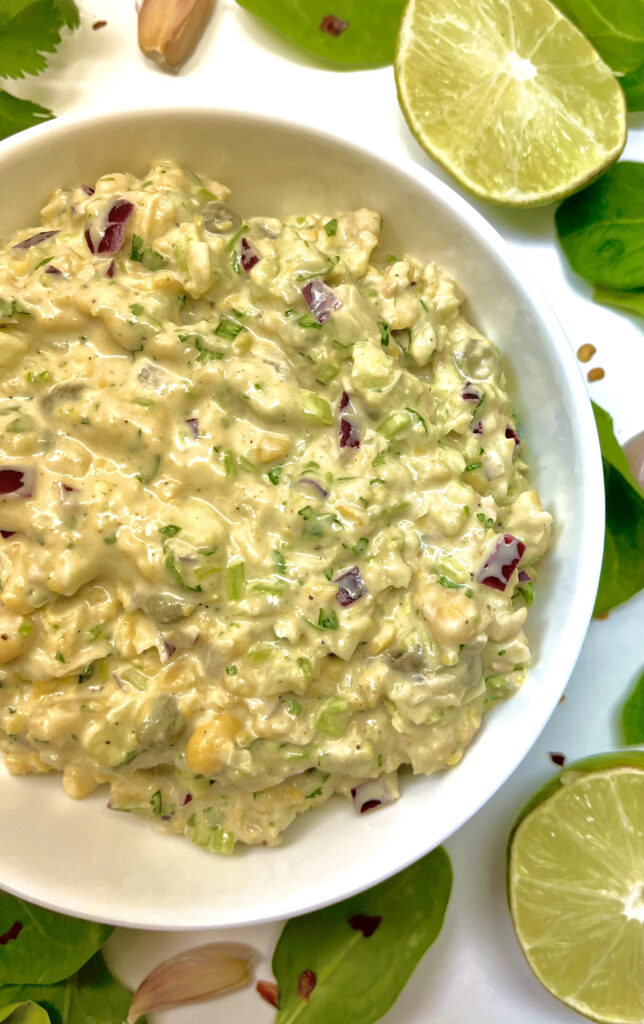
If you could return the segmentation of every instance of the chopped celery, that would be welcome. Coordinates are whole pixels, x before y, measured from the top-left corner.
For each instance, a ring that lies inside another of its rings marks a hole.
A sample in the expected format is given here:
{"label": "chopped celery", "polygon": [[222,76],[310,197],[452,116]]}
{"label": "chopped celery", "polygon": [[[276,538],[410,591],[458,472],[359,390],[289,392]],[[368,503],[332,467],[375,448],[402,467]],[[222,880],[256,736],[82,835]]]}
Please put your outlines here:
{"label": "chopped celery", "polygon": [[338,223],[336,217],[324,223],[324,231],[328,237],[334,237],[337,232]]}
{"label": "chopped celery", "polygon": [[228,599],[237,601],[242,599],[245,593],[246,587],[245,562],[241,561],[229,565],[226,570],[226,591]]}
{"label": "chopped celery", "polygon": [[406,410],[399,412],[394,412],[388,417],[377,427],[377,431],[383,435],[386,439],[392,439],[406,429],[411,425],[411,418],[408,412]]}
{"label": "chopped celery", "polygon": [[281,575],[285,575],[287,570],[286,565],[285,559],[280,551],[275,549],[272,553],[273,562],[277,571]]}
{"label": "chopped celery", "polygon": [[340,738],[346,730],[350,716],[350,706],[348,701],[343,698],[331,697],[324,701],[316,717],[315,723],[317,731],[334,739]]}
{"label": "chopped celery", "polygon": [[340,371],[340,367],[333,363],[329,363],[319,371],[316,377],[317,382],[324,386],[332,381]]}
{"label": "chopped celery", "polygon": [[302,711],[302,706],[299,701],[294,699],[290,699],[285,702],[285,708],[288,714],[295,716],[299,716]]}
{"label": "chopped celery", "polygon": [[124,680],[129,683],[137,689],[141,691],[145,690],[149,678],[141,671],[133,667],[129,667],[124,671],[119,673],[120,677]]}
{"label": "chopped celery", "polygon": [[222,453],[222,460],[225,474],[227,478],[234,479],[237,474],[237,469],[235,456],[231,449],[225,449]]}
{"label": "chopped celery", "polygon": [[276,596],[282,596],[285,591],[285,587],[282,585],[271,584],[262,582],[253,584],[250,588],[253,592]]}
{"label": "chopped celery", "polygon": [[305,392],[301,393],[300,402],[301,411],[305,420],[314,423],[322,425],[332,425],[334,421],[334,416],[329,402],[312,392]]}

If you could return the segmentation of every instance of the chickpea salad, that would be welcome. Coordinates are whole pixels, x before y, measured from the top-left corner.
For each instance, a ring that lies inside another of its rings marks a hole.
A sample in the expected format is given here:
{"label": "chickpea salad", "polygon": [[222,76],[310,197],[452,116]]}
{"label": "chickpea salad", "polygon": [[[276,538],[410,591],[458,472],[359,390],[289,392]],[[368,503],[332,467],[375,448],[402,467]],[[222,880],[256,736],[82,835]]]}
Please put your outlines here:
{"label": "chickpea salad", "polygon": [[0,251],[0,745],[13,774],[58,771],[68,796],[81,799],[107,783],[110,810],[144,815],[213,852],[230,854],[236,843],[275,845],[295,816],[343,793],[363,814],[398,798],[398,769],[428,774],[458,763],[489,708],[521,687],[530,658],[524,627],[539,561],[548,547],[551,519],[528,480],[520,436],[496,347],[460,316],[462,296],[454,280],[434,264],[378,250],[380,215],[370,210],[242,219],[229,204],[225,186],[163,161],[142,180],[123,172],[55,192],[42,211],[41,225],[14,233]]}

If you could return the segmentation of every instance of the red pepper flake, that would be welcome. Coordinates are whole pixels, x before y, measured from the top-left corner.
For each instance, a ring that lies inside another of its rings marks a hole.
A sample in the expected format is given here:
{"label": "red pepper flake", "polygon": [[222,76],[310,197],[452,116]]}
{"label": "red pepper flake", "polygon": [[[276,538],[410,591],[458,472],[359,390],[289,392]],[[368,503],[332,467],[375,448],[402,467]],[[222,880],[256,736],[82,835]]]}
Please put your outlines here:
{"label": "red pepper flake", "polygon": [[335,37],[339,37],[349,26],[349,22],[341,19],[332,14],[330,14],[323,17],[319,27],[323,31]]}
{"label": "red pepper flake", "polygon": [[382,919],[380,915],[370,915],[358,914],[349,918],[349,925],[355,930],[360,930],[365,938],[369,938],[376,930],[380,924]]}
{"label": "red pepper flake", "polygon": [[566,764],[567,758],[563,753],[550,751],[549,756],[552,762],[557,766],[562,767]]}
{"label": "red pepper flake", "polygon": [[107,26],[107,21],[105,20],[99,20],[94,23],[93,22],[92,28],[94,31],[99,30]]}
{"label": "red pepper flake", "polygon": [[259,980],[256,985],[256,990],[261,997],[272,1006],[277,1009],[279,1008],[280,995],[279,986],[274,982]]}
{"label": "red pepper flake", "polygon": [[16,940],[24,925],[19,921],[15,921],[13,925],[4,934],[0,935],[0,946],[7,945],[9,941]]}
{"label": "red pepper flake", "polygon": [[317,983],[317,979],[315,973],[311,970],[305,970],[300,975],[298,979],[297,988],[298,994],[302,1000],[307,1001],[309,998]]}

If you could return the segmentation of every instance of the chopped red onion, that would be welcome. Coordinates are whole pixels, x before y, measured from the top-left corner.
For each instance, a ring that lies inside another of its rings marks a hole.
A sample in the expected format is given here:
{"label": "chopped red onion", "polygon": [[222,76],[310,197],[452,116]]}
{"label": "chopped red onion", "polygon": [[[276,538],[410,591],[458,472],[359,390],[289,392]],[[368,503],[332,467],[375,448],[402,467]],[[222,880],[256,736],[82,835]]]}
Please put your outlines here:
{"label": "chopped red onion", "polygon": [[338,602],[344,607],[352,605],[354,603],[367,593],[367,589],[358,567],[354,566],[335,579],[334,582],[340,585],[337,595]]}
{"label": "chopped red onion", "polygon": [[523,569],[519,571],[518,578],[518,583],[523,583],[530,582],[532,578],[528,572]]}
{"label": "chopped red onion", "polygon": [[359,433],[357,427],[347,419],[341,418],[339,426],[339,444],[340,448],[348,447],[351,448],[359,448],[360,444]]}
{"label": "chopped red onion", "polygon": [[333,310],[341,307],[341,302],[330,287],[318,278],[315,278],[305,284],[302,290],[302,295],[308,307],[318,323],[322,324],[328,320]]}
{"label": "chopped red onion", "polygon": [[478,582],[493,589],[504,591],[510,578],[517,567],[525,551],[525,544],[517,538],[510,534],[505,534],[497,540],[497,544],[484,563],[477,576]]}
{"label": "chopped red onion", "polygon": [[126,690],[125,682],[116,672],[112,672],[112,677],[116,683],[119,688],[124,691]]}
{"label": "chopped red onion", "polygon": [[13,250],[25,250],[37,245],[58,234],[59,230],[53,230],[49,231],[42,231],[12,246]]}
{"label": "chopped red onion", "polygon": [[95,190],[91,187],[83,184],[78,187],[88,196],[91,196],[95,194]]}
{"label": "chopped red onion", "polygon": [[36,473],[34,467],[17,468],[19,467],[8,468],[0,469],[0,496],[9,495],[25,498],[31,498],[35,487]]}
{"label": "chopped red onion", "polygon": [[473,386],[470,382],[466,382],[466,383],[461,394],[462,399],[468,401],[480,401],[481,397],[480,393]]}
{"label": "chopped red onion", "polygon": [[483,421],[479,420],[471,427],[472,433],[477,434],[483,434],[483,427],[482,422]]}
{"label": "chopped red onion", "polygon": [[158,637],[157,647],[161,663],[167,663],[172,657],[176,651],[176,646],[162,637]]}
{"label": "chopped red onion", "polygon": [[182,806],[185,806],[190,803],[193,799],[192,794],[188,793],[187,793],[183,801],[182,802]]}
{"label": "chopped red onion", "polygon": [[115,262],[113,258],[107,266],[106,275],[109,278],[113,278],[115,271]]}
{"label": "chopped red onion", "polygon": [[199,437],[199,422],[198,418],[191,418],[186,420],[186,424],[189,428],[195,439]]}
{"label": "chopped red onion", "polygon": [[62,276],[62,271],[50,264],[45,267],[44,272],[46,274]]}
{"label": "chopped red onion", "polygon": [[350,405],[350,398],[347,392],[343,391],[340,401],[339,406],[340,411],[342,411]]}
{"label": "chopped red onion", "polygon": [[303,477],[298,480],[298,486],[303,485],[311,486],[322,498],[328,497],[328,491],[316,480],[312,478]]}
{"label": "chopped red onion", "polygon": [[330,14],[323,17],[318,28],[323,31],[335,37],[339,37],[349,26],[349,22],[339,18],[336,15]]}
{"label": "chopped red onion", "polygon": [[385,780],[381,776],[380,778],[367,781],[351,789],[351,793],[356,811],[361,814],[365,813],[378,807],[394,803],[396,798],[389,788]]}
{"label": "chopped red onion", "polygon": [[92,222],[91,226],[85,232],[85,239],[91,253],[106,254],[113,254],[119,251],[124,240],[126,224],[134,212],[135,208],[134,204],[125,199],[118,199],[109,209],[104,217]]}
{"label": "chopped red onion", "polygon": [[15,536],[16,531],[11,531],[0,529],[0,536],[4,539],[8,539],[14,536]]}
{"label": "chopped red onion", "polygon": [[247,274],[258,263],[260,259],[259,255],[245,236],[241,238],[241,264],[243,269]]}
{"label": "chopped red onion", "polygon": [[507,424],[505,431],[505,438],[513,439],[515,444],[515,448],[519,446],[521,442],[520,438],[517,432],[511,424]]}

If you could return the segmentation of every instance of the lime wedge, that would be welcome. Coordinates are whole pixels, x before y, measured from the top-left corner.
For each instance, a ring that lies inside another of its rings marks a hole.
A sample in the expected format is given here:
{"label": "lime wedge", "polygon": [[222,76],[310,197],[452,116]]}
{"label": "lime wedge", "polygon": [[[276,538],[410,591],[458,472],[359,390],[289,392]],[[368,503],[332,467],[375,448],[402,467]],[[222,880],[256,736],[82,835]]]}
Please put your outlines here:
{"label": "lime wedge", "polygon": [[644,1020],[644,753],[635,751],[617,755],[605,755],[569,766],[527,806],[510,836],[508,864],[508,901],[518,941],[533,972],[550,993],[581,1014],[605,1024],[642,1024]]}
{"label": "lime wedge", "polygon": [[408,0],[399,29],[395,62],[395,71],[399,100],[407,122],[421,146],[467,189],[485,199],[508,205],[533,206],[555,201],[579,189],[617,159],[626,141],[626,106],[623,91],[588,40],[547,0]]}

